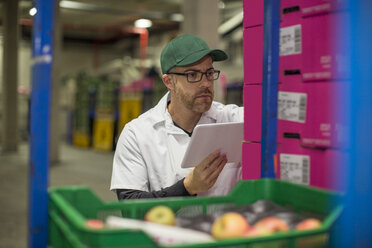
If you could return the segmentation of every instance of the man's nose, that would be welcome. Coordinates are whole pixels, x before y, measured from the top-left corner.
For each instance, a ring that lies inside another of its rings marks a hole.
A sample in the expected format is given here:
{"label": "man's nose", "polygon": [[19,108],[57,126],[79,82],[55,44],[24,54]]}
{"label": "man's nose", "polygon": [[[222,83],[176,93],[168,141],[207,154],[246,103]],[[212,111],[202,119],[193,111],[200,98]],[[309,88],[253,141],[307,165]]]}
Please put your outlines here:
{"label": "man's nose", "polygon": [[204,87],[206,88],[210,87],[214,84],[214,80],[208,80],[207,76],[204,74],[203,73],[202,78],[200,83],[200,87]]}

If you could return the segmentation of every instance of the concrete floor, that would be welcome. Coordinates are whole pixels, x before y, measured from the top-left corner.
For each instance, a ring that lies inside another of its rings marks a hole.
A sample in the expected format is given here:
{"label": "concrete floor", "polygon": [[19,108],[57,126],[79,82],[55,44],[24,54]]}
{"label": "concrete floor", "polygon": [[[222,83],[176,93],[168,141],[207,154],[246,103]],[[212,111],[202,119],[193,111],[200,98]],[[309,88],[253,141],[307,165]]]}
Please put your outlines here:
{"label": "concrete floor", "polygon": [[[17,153],[0,154],[0,202],[1,206],[0,217],[0,248],[22,248],[27,247],[27,241],[28,231],[27,227],[28,211],[28,173],[29,149],[28,144],[24,143],[19,145],[19,149]],[[109,189],[111,177],[113,152],[103,152],[90,149],[83,149],[63,144],[61,146],[61,163],[50,166],[49,186],[72,185],[85,185],[89,187],[104,201],[116,201],[116,196]]]}

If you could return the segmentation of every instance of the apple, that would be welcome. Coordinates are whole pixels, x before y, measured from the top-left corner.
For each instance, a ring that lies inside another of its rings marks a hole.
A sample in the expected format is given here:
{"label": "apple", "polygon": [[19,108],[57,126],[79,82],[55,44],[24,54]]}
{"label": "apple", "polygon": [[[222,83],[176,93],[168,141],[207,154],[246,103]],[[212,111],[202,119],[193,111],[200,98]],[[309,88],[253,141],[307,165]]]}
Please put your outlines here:
{"label": "apple", "polygon": [[238,237],[242,237],[245,232],[247,231],[250,226],[246,219],[240,214],[235,212],[228,212],[226,213],[225,213],[217,219],[215,220],[212,226],[211,231],[212,236],[218,239],[224,239]]}
{"label": "apple", "polygon": [[[319,234],[317,235],[313,235],[308,237],[304,237],[300,239],[298,239],[298,246],[301,247],[325,247],[325,244],[327,244],[328,236],[325,234]],[[317,228],[319,228],[322,224],[320,220],[313,218],[307,218],[296,225],[295,229],[299,231],[310,230]]]}
{"label": "apple", "polygon": [[85,223],[86,227],[94,229],[102,229],[104,228],[104,224],[103,221],[96,219],[89,219],[85,221]]}
{"label": "apple", "polygon": [[261,219],[253,226],[262,231],[263,232],[265,230],[271,233],[274,233],[280,231],[288,231],[289,229],[289,228],[288,224],[279,218],[278,217],[270,216],[271,217],[266,217],[262,219]]}
{"label": "apple", "polygon": [[250,227],[246,232],[244,232],[243,236],[246,237],[253,237],[266,236],[272,234],[268,229],[262,228],[258,228],[255,226]]}
{"label": "apple", "polygon": [[163,205],[159,205],[150,209],[146,214],[144,219],[149,222],[151,222],[166,225],[174,226],[176,223],[176,218],[174,213],[170,207]]}
{"label": "apple", "polygon": [[322,224],[320,220],[313,218],[308,218],[304,220],[300,222],[300,223],[296,225],[295,229],[298,230],[309,230],[317,228],[321,226]]}

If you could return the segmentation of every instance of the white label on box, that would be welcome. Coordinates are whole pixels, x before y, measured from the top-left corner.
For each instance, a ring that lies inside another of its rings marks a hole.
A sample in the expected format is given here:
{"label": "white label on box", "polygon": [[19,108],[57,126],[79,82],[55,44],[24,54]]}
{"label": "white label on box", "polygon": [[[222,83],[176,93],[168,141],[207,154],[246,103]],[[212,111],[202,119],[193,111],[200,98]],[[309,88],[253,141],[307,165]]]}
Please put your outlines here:
{"label": "white label on box", "polygon": [[301,25],[300,24],[296,25],[282,28],[280,28],[280,56],[299,54],[302,52],[302,44]]}
{"label": "white label on box", "polygon": [[280,156],[280,178],[283,180],[290,181],[290,182],[302,184],[309,185],[310,177],[310,157],[306,155],[301,155],[287,154],[281,153]]}
{"label": "white label on box", "polygon": [[307,94],[303,93],[297,93],[291,92],[279,91],[278,94],[278,119],[291,121],[295,122],[304,123],[306,122],[306,112],[307,98]]}

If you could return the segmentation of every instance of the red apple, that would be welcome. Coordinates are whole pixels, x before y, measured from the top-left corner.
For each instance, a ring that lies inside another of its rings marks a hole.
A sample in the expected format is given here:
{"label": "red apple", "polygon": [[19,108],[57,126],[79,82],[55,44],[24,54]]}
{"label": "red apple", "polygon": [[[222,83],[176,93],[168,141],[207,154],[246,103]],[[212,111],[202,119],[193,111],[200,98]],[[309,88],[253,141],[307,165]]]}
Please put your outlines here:
{"label": "red apple", "polygon": [[288,224],[279,218],[278,217],[270,216],[271,217],[266,217],[260,220],[254,225],[257,229],[262,230],[266,230],[271,233],[274,233],[280,231],[288,231],[289,229],[289,228]]}
{"label": "red apple", "polygon": [[85,225],[90,228],[95,229],[102,229],[104,228],[104,224],[103,221],[96,219],[88,219],[87,221],[86,219]]}
{"label": "red apple", "polygon": [[[298,239],[298,247],[325,247],[325,244],[327,244],[328,237],[326,234],[322,233],[323,234],[319,234],[305,237]],[[317,228],[318,228],[323,224],[318,219],[312,218],[307,218],[296,225],[295,229],[299,231],[310,230]]]}
{"label": "red apple", "polygon": [[216,220],[214,222],[212,226],[211,233],[215,238],[220,239],[224,239],[238,237],[242,237],[243,235],[247,230],[250,226],[246,219],[240,214],[235,212],[227,212],[221,216]]}
{"label": "red apple", "polygon": [[152,208],[147,212],[144,219],[149,222],[151,222],[166,225],[170,225],[172,226],[176,224],[175,217],[175,215],[171,208],[168,207],[164,205],[160,205]]}
{"label": "red apple", "polygon": [[302,221],[298,224],[297,224],[295,229],[298,230],[309,230],[314,229],[320,227],[322,223],[321,222],[320,220],[313,218],[308,218]]}
{"label": "red apple", "polygon": [[258,228],[254,226],[250,227],[243,235],[245,237],[253,237],[266,236],[272,234],[268,229],[262,228]]}

